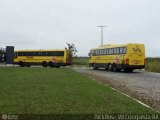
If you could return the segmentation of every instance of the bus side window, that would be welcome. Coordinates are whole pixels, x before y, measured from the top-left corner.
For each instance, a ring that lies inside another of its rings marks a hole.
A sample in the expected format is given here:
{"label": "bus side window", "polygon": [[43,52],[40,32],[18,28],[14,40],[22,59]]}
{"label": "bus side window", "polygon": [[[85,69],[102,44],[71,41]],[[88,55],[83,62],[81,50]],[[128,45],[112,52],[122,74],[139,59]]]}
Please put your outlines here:
{"label": "bus side window", "polygon": [[119,54],[119,48],[116,48],[116,53]]}
{"label": "bus side window", "polygon": [[119,53],[122,54],[123,54],[123,48],[120,48],[120,49]]}
{"label": "bus side window", "polygon": [[111,49],[108,49],[109,53],[110,55],[111,53]]}
{"label": "bus side window", "polygon": [[126,47],[124,47],[123,50],[123,54],[126,54]]}
{"label": "bus side window", "polygon": [[114,52],[114,49],[112,48],[109,49],[109,53],[111,56]]}
{"label": "bus side window", "polygon": [[100,54],[98,55],[102,55],[102,50],[98,50],[100,51]]}
{"label": "bus side window", "polygon": [[95,55],[97,55],[97,50],[95,50]]}
{"label": "bus side window", "polygon": [[107,54],[106,53],[106,50],[104,48],[103,50],[103,55]]}
{"label": "bus side window", "polygon": [[100,50],[100,55],[103,55],[103,50]]}
{"label": "bus side window", "polygon": [[99,50],[96,50],[96,56],[100,55],[99,54]]}
{"label": "bus side window", "polygon": [[98,57],[100,54],[100,50],[98,50]]}
{"label": "bus side window", "polygon": [[117,48],[114,48],[114,54],[117,54]]}
{"label": "bus side window", "polygon": [[47,52],[42,52],[42,56],[46,56],[47,54]]}
{"label": "bus side window", "polygon": [[23,56],[23,52],[18,52],[17,56],[18,55],[19,56]]}
{"label": "bus side window", "polygon": [[96,51],[94,50],[92,55],[96,55]]}
{"label": "bus side window", "polygon": [[106,55],[108,55],[108,49],[104,50],[106,51]]}

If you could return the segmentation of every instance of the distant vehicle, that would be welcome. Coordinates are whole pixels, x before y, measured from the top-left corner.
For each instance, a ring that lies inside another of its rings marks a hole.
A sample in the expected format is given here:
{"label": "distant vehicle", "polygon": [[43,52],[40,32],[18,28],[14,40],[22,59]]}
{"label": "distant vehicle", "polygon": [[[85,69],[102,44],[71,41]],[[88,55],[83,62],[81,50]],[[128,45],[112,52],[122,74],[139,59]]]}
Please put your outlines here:
{"label": "distant vehicle", "polygon": [[5,62],[5,51],[0,49],[0,63],[1,63]]}
{"label": "distant vehicle", "polygon": [[69,49],[63,49],[61,50],[57,49],[55,50],[21,50],[15,51],[14,65],[15,64],[17,64],[21,66],[22,67],[26,66],[29,67],[32,65],[42,65],[44,67],[48,67],[46,66],[53,67],[57,67],[57,68],[61,66],[71,65],[72,61],[72,51]]}
{"label": "distant vehicle", "polygon": [[145,49],[144,44],[135,44],[129,43],[131,44],[121,44],[123,45],[113,44],[103,45],[96,48],[91,49],[89,54],[90,58],[89,61],[89,66],[92,67],[94,68],[92,69],[104,68],[107,70],[115,71],[119,71],[123,70],[126,72],[131,72],[135,69],[141,69],[145,67]]}

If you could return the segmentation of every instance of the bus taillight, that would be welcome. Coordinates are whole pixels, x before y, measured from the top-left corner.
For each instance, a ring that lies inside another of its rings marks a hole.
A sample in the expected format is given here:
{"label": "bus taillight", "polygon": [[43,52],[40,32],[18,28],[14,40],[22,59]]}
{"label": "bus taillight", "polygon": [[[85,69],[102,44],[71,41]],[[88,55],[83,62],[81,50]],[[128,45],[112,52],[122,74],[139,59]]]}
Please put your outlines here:
{"label": "bus taillight", "polygon": [[129,58],[126,58],[126,64],[129,64]]}

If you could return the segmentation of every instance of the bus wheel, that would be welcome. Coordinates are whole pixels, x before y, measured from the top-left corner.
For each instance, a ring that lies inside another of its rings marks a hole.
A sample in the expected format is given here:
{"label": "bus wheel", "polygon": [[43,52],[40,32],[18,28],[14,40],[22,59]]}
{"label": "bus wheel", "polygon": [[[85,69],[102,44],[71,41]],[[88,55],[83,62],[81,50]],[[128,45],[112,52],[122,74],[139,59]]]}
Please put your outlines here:
{"label": "bus wheel", "polygon": [[133,69],[128,69],[128,72],[133,72]]}
{"label": "bus wheel", "polygon": [[27,67],[30,67],[32,65],[27,65]]}
{"label": "bus wheel", "polygon": [[107,67],[104,69],[107,71],[110,69]]}
{"label": "bus wheel", "polygon": [[113,64],[112,66],[112,70],[115,72],[117,72],[117,69],[116,64]]}
{"label": "bus wheel", "polygon": [[108,70],[113,71],[113,64],[112,66],[109,62],[108,66]]}
{"label": "bus wheel", "polygon": [[21,60],[19,63],[20,67],[24,67],[24,64]]}
{"label": "bus wheel", "polygon": [[97,70],[96,64],[93,64],[93,70]]}
{"label": "bus wheel", "polygon": [[47,67],[47,62],[45,61],[43,61],[42,64],[43,67]]}
{"label": "bus wheel", "polygon": [[113,64],[113,68],[112,68],[114,72],[119,72],[121,70],[117,68],[116,64]]}
{"label": "bus wheel", "polygon": [[48,67],[53,67],[53,62],[49,61],[48,65],[50,66]]}

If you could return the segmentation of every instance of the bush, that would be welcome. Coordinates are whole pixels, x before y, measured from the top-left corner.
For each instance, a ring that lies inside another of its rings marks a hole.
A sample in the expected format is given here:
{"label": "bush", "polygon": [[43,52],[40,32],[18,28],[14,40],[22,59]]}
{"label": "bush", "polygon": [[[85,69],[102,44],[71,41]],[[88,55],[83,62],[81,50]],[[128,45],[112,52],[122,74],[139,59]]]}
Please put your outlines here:
{"label": "bush", "polygon": [[89,64],[88,60],[89,62],[89,58],[87,57],[77,57],[73,58],[73,64],[80,65],[88,65]]}
{"label": "bush", "polygon": [[146,71],[159,72],[160,72],[160,58],[146,58],[146,62],[145,67]]}

